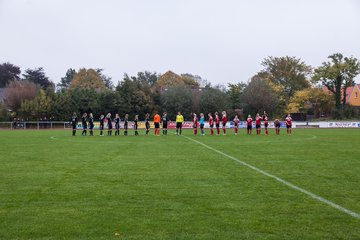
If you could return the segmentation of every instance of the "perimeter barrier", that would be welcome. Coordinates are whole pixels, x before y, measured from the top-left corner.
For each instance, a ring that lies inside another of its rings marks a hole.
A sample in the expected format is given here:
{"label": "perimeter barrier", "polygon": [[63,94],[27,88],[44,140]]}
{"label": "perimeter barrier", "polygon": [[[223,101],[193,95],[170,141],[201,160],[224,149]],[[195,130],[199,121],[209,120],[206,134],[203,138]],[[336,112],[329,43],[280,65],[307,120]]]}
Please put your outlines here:
{"label": "perimeter barrier", "polygon": [[[0,129],[5,130],[31,130],[68,129],[72,129],[72,125],[68,122],[58,121],[19,121],[15,122],[0,122]],[[292,128],[360,128],[360,121],[322,121],[320,122],[293,122]],[[193,122],[188,121],[183,124],[183,129],[193,129]],[[172,121],[168,123],[168,129],[176,129],[176,123]],[[246,121],[240,121],[238,127],[241,128],[246,128],[247,126]],[[138,123],[138,129],[145,129],[145,123],[146,122],[142,121]],[[128,122],[128,129],[134,129],[134,122]],[[234,122],[227,122],[227,128],[234,128]],[[99,122],[94,122],[94,129],[99,129]],[[286,128],[286,124],[283,120],[281,123],[281,128]],[[204,128],[210,128],[209,123],[205,121]],[[269,128],[274,128],[274,123],[269,121]],[[77,123],[77,129],[82,129],[82,123]],[[154,126],[153,122],[150,122],[150,126],[153,130]],[[123,128],[123,122],[120,123],[120,128]],[[105,130],[107,127],[107,122],[104,125]],[[115,128],[115,124],[113,121],[113,128]],[[253,123],[253,128],[255,128],[255,123]],[[264,128],[264,123],[262,123],[262,128]]]}

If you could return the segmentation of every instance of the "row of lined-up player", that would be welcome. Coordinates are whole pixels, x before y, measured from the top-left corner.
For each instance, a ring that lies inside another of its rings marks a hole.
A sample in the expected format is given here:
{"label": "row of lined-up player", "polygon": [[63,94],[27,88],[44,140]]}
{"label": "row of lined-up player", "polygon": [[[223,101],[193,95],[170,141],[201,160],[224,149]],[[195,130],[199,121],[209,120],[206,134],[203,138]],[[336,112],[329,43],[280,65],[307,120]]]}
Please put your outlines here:
{"label": "row of lined-up player", "polygon": [[[110,112],[106,115],[101,115],[99,119],[99,124],[100,136],[103,136],[104,126],[107,125],[107,135],[112,137],[113,126],[115,129],[115,136],[120,135],[120,122],[123,122],[124,135],[128,136],[129,120],[129,115],[126,113],[122,121],[117,113],[113,119]],[[223,111],[221,118],[216,111],[213,118],[211,113],[208,114],[208,119],[210,131],[210,135],[215,135],[214,126],[216,130],[216,134],[220,136],[220,123],[222,126],[223,135],[226,135],[226,132],[228,119],[225,111]],[[252,135],[252,125],[255,121],[256,132],[257,136],[261,134],[261,129],[262,121],[264,122],[265,134],[268,135],[269,118],[265,110],[263,115],[257,113],[254,120],[249,114],[246,120],[247,130],[248,135]],[[165,111],[161,117],[158,113],[155,114],[153,119],[154,125],[154,136],[160,136],[160,125],[162,124],[163,135],[167,135],[169,119]],[[94,122],[94,118],[92,113],[84,113],[81,118],[82,128],[82,135],[86,136],[88,128],[91,136],[93,136]],[[200,128],[201,134],[205,136],[205,115],[201,112],[199,118],[196,113],[192,113],[193,118],[192,121],[195,136],[198,132],[198,128]],[[176,124],[176,134],[181,136],[184,120],[184,116],[179,111],[175,119]],[[75,136],[78,122],[78,119],[75,111],[70,121],[72,125],[72,135]],[[139,135],[138,128],[139,116],[136,114],[133,120],[133,125],[135,136]],[[234,126],[234,134],[237,136],[240,120],[237,114],[232,121]],[[291,135],[292,119],[289,113],[285,119],[287,131]],[[145,134],[148,135],[150,130],[150,114],[145,114],[145,127],[146,131]],[[280,120],[275,118],[274,124],[276,134],[280,135]]]}

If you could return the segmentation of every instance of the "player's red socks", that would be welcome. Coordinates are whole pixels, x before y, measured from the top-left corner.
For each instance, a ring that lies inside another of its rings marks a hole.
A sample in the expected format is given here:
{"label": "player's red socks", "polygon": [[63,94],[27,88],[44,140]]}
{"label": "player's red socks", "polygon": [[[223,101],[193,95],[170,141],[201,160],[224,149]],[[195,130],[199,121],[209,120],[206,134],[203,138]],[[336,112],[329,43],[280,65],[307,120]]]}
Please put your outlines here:
{"label": "player's red socks", "polygon": [[219,136],[220,132],[220,129],[218,127],[217,129],[217,133]]}
{"label": "player's red socks", "polygon": [[160,129],[155,129],[154,132],[155,136],[159,136],[160,134]]}
{"label": "player's red socks", "polygon": [[214,133],[214,131],[211,127],[211,135],[215,134]]}
{"label": "player's red socks", "polygon": [[197,135],[197,129],[194,129],[194,134]]}

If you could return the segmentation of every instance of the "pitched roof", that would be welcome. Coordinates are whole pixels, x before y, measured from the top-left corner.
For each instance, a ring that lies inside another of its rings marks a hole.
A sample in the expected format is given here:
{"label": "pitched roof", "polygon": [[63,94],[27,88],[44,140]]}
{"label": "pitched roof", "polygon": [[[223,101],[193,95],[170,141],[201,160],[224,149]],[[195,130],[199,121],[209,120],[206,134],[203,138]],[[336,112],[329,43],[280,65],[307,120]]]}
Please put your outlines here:
{"label": "pitched roof", "polygon": [[346,102],[347,104],[350,98],[351,93],[352,93],[355,86],[350,86],[352,87],[348,87],[346,90]]}
{"label": "pitched roof", "polygon": [[0,88],[0,102],[3,102],[5,98],[5,88]]}
{"label": "pitched roof", "polygon": [[[356,86],[360,89],[360,84],[354,84],[356,85],[347,88],[346,91],[346,103],[348,103],[351,95],[353,91]],[[326,92],[330,94],[332,92],[328,89],[324,85],[322,89]],[[341,92],[342,97],[343,99],[343,92]]]}

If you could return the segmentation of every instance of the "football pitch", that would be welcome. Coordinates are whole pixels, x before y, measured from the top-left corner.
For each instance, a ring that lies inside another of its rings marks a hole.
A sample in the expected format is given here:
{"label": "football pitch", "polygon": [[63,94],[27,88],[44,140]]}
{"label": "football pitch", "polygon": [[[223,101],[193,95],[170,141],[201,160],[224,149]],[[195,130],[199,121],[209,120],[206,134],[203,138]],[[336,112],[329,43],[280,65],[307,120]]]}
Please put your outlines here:
{"label": "football pitch", "polygon": [[76,137],[70,136],[72,131],[58,130],[0,131],[0,239],[360,239],[360,129],[294,129],[292,135],[288,136],[283,128],[280,136],[276,136],[272,128],[269,136],[247,136],[242,128],[236,137],[230,130],[226,136],[194,136],[191,131],[184,131],[182,136],[176,136],[172,129],[167,136],[144,136],[144,130],[140,130],[140,136],[124,136],[100,137],[97,130],[94,136],[82,136],[79,130]]}

